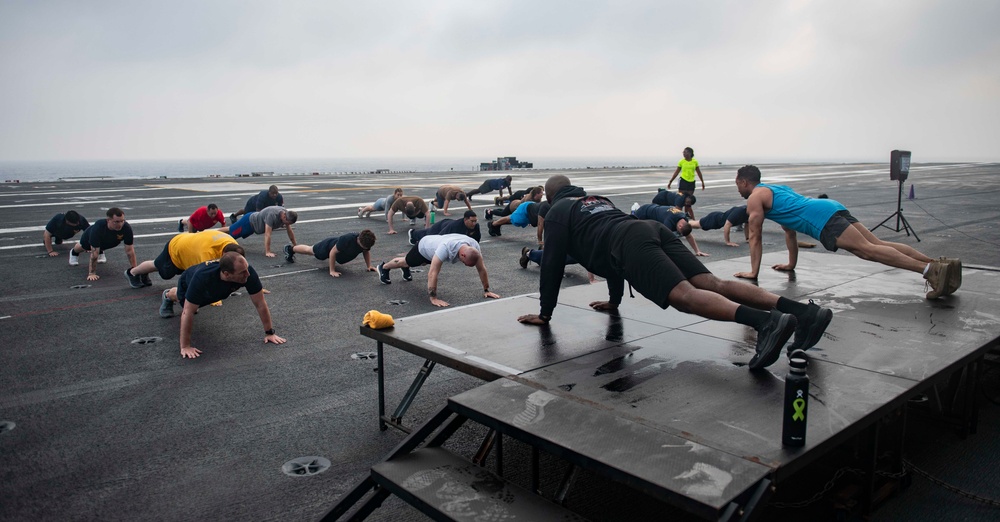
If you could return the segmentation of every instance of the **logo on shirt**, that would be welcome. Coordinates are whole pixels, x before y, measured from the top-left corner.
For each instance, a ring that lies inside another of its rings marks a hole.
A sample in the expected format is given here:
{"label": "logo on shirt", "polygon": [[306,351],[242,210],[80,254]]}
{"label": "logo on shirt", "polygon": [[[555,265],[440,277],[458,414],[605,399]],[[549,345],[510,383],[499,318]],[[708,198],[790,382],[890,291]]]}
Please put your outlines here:
{"label": "logo on shirt", "polygon": [[594,214],[607,211],[616,210],[616,208],[611,201],[605,198],[596,196],[588,196],[581,199],[581,204],[580,211],[585,213]]}

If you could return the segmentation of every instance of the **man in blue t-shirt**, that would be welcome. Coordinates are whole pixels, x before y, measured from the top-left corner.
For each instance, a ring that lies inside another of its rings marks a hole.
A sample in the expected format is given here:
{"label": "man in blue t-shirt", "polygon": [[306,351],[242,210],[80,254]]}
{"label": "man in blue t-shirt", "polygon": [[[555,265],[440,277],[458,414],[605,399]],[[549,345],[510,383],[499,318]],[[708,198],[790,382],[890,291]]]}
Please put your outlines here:
{"label": "man in blue t-shirt", "polygon": [[[132,229],[125,219],[123,210],[117,207],[112,207],[106,212],[107,218],[98,220],[84,231],[80,240],[69,253],[69,266],[75,266],[79,264],[78,255],[85,251],[90,253],[88,281],[95,281],[101,278],[96,273],[96,265],[107,262],[103,251],[113,248],[123,242],[125,246],[125,250],[131,269],[137,266],[136,256],[133,244],[133,233]],[[143,284],[147,286],[152,284],[147,278],[143,280]]]}
{"label": "man in blue t-shirt", "polygon": [[228,298],[232,293],[245,286],[252,302],[257,311],[265,332],[264,343],[284,344],[287,340],[276,335],[272,324],[271,315],[264,297],[263,287],[255,270],[251,267],[243,256],[236,252],[226,252],[218,261],[210,261],[186,270],[178,281],[178,286],[164,291],[159,314],[165,318],[173,317],[173,302],[179,302],[182,306],[180,333],[181,358],[197,358],[202,352],[191,345],[191,333],[193,326],[194,316],[199,308]]}
{"label": "man in blue t-shirt", "polygon": [[59,255],[53,248],[53,242],[58,245],[62,243],[64,240],[72,238],[77,233],[87,229],[90,225],[86,218],[82,216],[73,210],[69,210],[65,214],[59,213],[52,217],[45,227],[43,235],[43,245],[51,258]]}
{"label": "man in blue t-shirt", "polygon": [[430,227],[422,230],[408,229],[408,241],[410,245],[416,245],[424,236],[430,235],[464,234],[477,241],[481,241],[481,232],[476,213],[472,210],[466,210],[462,220],[448,219],[442,219]]}
{"label": "man in blue t-shirt", "polygon": [[329,272],[332,277],[340,277],[341,273],[336,270],[335,265],[339,264],[343,265],[353,260],[359,255],[363,255],[368,272],[377,270],[371,265],[370,249],[374,246],[376,235],[370,229],[365,229],[358,233],[349,233],[339,236],[329,237],[314,245],[295,245],[287,244],[284,248],[285,260],[290,263],[295,263],[295,254],[313,255],[317,260],[329,260]]}
{"label": "man in blue t-shirt", "polygon": [[246,213],[254,212],[258,212],[270,206],[284,206],[283,196],[279,192],[277,185],[271,185],[267,190],[263,190],[258,193],[247,200],[244,208],[230,215],[231,224],[235,224],[238,218]]}
{"label": "man in blue t-shirt", "polygon": [[647,204],[641,206],[632,213],[636,218],[657,221],[661,223],[677,236],[686,238],[696,256],[708,257],[710,254],[700,251],[697,242],[691,233],[693,228],[689,222],[690,218],[681,208],[672,206],[666,206],[654,204]]}
{"label": "man in blue t-shirt", "polygon": [[735,181],[738,191],[747,201],[748,223],[752,271],[735,273],[736,277],[754,279],[758,277],[762,253],[761,229],[765,217],[782,225],[786,235],[786,243],[789,247],[789,263],[771,266],[774,270],[793,271],[797,265],[798,245],[796,232],[802,232],[816,239],[832,252],[842,248],[863,259],[923,274],[933,289],[925,295],[928,300],[954,293],[961,285],[962,260],[955,258],[942,258],[935,260],[907,245],[880,240],[862,224],[839,202],[829,199],[814,199],[799,195],[786,186],[761,183],[761,172],[756,166],[748,165],[739,169]]}
{"label": "man in blue t-shirt", "polygon": [[488,179],[484,181],[478,189],[473,189],[465,193],[469,201],[471,201],[472,196],[478,194],[483,194],[498,190],[502,198],[504,187],[508,190],[509,195],[513,195],[513,192],[511,188],[512,176],[508,175],[503,178]]}

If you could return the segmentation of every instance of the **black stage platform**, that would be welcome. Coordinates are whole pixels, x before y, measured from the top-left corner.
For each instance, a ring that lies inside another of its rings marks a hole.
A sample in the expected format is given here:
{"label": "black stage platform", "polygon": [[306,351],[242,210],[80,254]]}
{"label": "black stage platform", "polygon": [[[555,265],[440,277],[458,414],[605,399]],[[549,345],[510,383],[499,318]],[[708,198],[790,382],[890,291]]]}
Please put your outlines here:
{"label": "black stage platform", "polygon": [[[945,299],[926,301],[921,276],[844,255],[802,252],[793,275],[763,269],[759,285],[791,299],[812,299],[836,312],[824,337],[810,353],[811,386],[806,447],[790,449],[780,445],[782,400],[787,363],[784,358],[763,372],[751,373],[745,367],[753,352],[755,333],[739,324],[709,321],[670,309],[663,311],[641,296],[626,297],[617,317],[591,310],[587,303],[607,297],[604,283],[563,289],[550,327],[520,326],[515,317],[538,310],[537,296],[524,296],[401,319],[394,328],[378,331],[362,327],[362,334],[377,340],[381,358],[385,343],[429,360],[394,415],[379,420],[406,430],[401,418],[426,374],[438,363],[492,382],[449,399],[448,410],[706,518],[729,518],[740,510],[752,511],[758,500],[806,465],[861,432],[940,380],[976,363],[1000,338],[1000,271],[966,267],[961,291]],[[748,257],[708,264],[722,278],[749,267]],[[975,410],[971,395],[961,423],[972,432],[975,428]],[[786,261],[784,252],[765,255],[762,266]]]}

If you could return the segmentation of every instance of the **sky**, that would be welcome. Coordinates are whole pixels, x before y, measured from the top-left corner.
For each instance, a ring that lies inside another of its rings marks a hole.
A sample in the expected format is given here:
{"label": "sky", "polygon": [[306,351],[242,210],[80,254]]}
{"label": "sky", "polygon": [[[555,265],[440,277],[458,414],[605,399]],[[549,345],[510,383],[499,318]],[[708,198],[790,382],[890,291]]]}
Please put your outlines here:
{"label": "sky", "polygon": [[701,160],[887,161],[891,149],[912,150],[914,161],[1000,161],[1000,1],[686,1],[493,0],[351,1],[76,1],[1,0],[0,5],[0,161],[385,157],[622,157],[680,158],[682,148],[692,146]]}

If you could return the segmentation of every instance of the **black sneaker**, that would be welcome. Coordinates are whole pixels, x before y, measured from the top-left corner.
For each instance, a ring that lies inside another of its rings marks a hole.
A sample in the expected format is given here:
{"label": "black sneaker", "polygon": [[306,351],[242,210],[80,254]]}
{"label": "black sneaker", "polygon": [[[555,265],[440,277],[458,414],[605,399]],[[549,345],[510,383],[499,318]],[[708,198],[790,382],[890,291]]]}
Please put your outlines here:
{"label": "black sneaker", "polygon": [[126,269],[124,273],[127,280],[131,288],[136,289],[144,287],[140,277],[132,274],[130,269]]}
{"label": "black sneaker", "polygon": [[230,216],[230,222],[231,226],[233,223],[234,225],[237,220],[237,215],[234,213],[233,212]]}
{"label": "black sneaker", "polygon": [[178,232],[184,232],[183,218],[178,222]]}
{"label": "black sneaker", "polygon": [[401,268],[402,272],[402,277],[404,281],[412,281],[412,276],[409,267],[403,267]]}
{"label": "black sneaker", "polygon": [[292,244],[286,244],[283,249],[286,261],[289,263],[295,263],[294,256],[294,252]]}
{"label": "black sneaker", "polygon": [[391,284],[390,276],[389,271],[384,268],[384,262],[379,264],[378,264],[376,268],[378,273],[381,284]]}
{"label": "black sneaker", "polygon": [[813,302],[813,300],[809,300],[808,309],[805,314],[797,317],[797,324],[794,335],[794,341],[788,346],[787,351],[790,355],[794,350],[807,350],[816,345],[825,330],[832,320],[833,314],[832,310],[827,308],[823,308]]}
{"label": "black sneaker", "polygon": [[779,358],[783,346],[794,333],[797,322],[795,316],[783,313],[776,310],[771,310],[769,320],[757,330],[757,338],[756,353],[749,363],[749,370],[759,370],[771,365]]}
{"label": "black sneaker", "polygon": [[139,276],[143,286],[152,286],[152,283],[150,278],[148,274],[142,274]]}
{"label": "black sneaker", "polygon": [[414,229],[408,229],[408,234],[407,232],[408,238],[408,242],[411,246],[417,244],[414,240],[413,235]]}
{"label": "black sneaker", "polygon": [[493,210],[491,209],[486,209],[484,213],[486,219],[488,220],[492,220],[493,218]]}
{"label": "black sneaker", "polygon": [[495,226],[492,222],[488,222],[487,224],[489,235],[494,237],[499,236],[501,235],[499,227]]}
{"label": "black sneaker", "polygon": [[526,269],[529,261],[528,252],[530,251],[530,247],[523,247],[521,253],[519,261],[520,266],[522,269]]}

